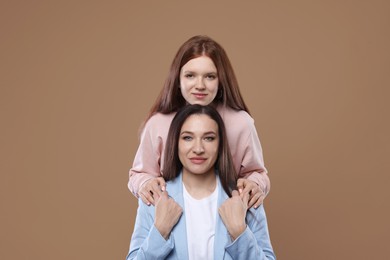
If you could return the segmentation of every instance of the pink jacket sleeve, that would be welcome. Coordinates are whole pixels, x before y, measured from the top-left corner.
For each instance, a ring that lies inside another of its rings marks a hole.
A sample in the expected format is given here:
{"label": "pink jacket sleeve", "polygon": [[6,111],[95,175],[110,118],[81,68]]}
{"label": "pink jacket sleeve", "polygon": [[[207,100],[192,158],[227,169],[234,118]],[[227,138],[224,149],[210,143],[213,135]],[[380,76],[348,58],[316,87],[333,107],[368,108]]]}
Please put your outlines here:
{"label": "pink jacket sleeve", "polygon": [[133,165],[129,172],[129,177],[128,188],[137,198],[139,189],[145,182],[155,177],[161,176],[160,166],[161,156],[163,148],[163,140],[161,136],[159,136],[158,129],[153,122],[155,121],[152,117],[145,125],[140,139],[140,143],[133,162]]}
{"label": "pink jacket sleeve", "polygon": [[268,194],[270,187],[270,181],[264,164],[262,148],[256,129],[253,118],[245,111],[237,111],[224,107],[219,107],[219,111],[224,120],[228,138],[229,145],[232,152],[234,164],[239,178],[246,178],[253,181],[258,184],[265,194]]}
{"label": "pink jacket sleeve", "polygon": [[240,170],[239,177],[246,177],[251,180],[257,183],[266,195],[269,193],[270,187],[270,181],[268,176],[267,171],[264,165],[263,154],[261,144],[253,121],[248,128],[249,132],[245,147]]}

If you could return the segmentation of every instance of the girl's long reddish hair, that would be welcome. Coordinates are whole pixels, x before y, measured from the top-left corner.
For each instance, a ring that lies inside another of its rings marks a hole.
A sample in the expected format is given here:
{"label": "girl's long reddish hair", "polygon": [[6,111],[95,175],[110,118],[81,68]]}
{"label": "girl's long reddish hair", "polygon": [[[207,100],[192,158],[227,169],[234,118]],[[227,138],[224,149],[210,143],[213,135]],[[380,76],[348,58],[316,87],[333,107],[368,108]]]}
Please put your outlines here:
{"label": "girl's long reddish hair", "polygon": [[222,104],[237,110],[243,110],[249,113],[249,111],[244,101],[240,92],[238,82],[231,64],[225,50],[214,40],[207,36],[198,35],[191,38],[184,43],[179,49],[172,62],[168,76],[160,93],[150,111],[145,122],[153,115],[158,112],[165,114],[177,111],[177,110],[186,105],[186,101],[181,94],[180,87],[180,69],[190,60],[202,56],[207,56],[213,61],[217,69],[219,83],[217,96],[213,102],[215,104]]}

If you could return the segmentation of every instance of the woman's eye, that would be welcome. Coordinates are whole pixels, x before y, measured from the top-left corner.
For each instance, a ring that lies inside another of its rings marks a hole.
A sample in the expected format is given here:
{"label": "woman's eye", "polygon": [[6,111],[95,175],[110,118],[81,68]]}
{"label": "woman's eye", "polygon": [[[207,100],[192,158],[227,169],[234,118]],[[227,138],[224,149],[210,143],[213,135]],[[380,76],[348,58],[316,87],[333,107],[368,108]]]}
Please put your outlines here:
{"label": "woman's eye", "polygon": [[190,136],[183,136],[182,139],[186,141],[188,141],[192,140],[192,137]]}
{"label": "woman's eye", "polygon": [[205,140],[210,142],[216,139],[214,138],[216,137],[211,136],[209,137],[205,137]]}
{"label": "woman's eye", "polygon": [[194,77],[193,74],[185,74],[185,77],[188,78],[193,78]]}

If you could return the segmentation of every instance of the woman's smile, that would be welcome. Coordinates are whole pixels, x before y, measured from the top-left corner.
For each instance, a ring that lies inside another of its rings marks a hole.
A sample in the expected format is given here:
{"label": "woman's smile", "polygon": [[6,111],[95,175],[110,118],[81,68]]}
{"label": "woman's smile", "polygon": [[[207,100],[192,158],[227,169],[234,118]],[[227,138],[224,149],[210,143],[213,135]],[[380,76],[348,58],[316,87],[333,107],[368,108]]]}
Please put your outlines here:
{"label": "woman's smile", "polygon": [[200,164],[204,163],[207,159],[203,157],[194,157],[190,158],[191,162],[195,164]]}

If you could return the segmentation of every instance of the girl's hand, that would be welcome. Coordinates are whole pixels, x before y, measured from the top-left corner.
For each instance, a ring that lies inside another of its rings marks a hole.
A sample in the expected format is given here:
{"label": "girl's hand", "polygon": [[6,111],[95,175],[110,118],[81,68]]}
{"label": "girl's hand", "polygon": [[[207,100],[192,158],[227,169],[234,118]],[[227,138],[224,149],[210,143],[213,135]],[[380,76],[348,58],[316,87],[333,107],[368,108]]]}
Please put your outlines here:
{"label": "girl's hand", "polygon": [[246,224],[245,219],[248,206],[249,195],[246,193],[241,198],[237,190],[233,190],[232,197],[226,200],[221,206],[218,210],[222,220],[228,231],[233,241],[238,237],[244,232],[246,228]]}
{"label": "girl's hand", "polygon": [[237,180],[237,188],[241,197],[245,196],[243,195],[248,195],[249,199],[248,208],[252,207],[257,208],[262,204],[265,197],[265,193],[260,189],[259,185],[252,181],[247,179],[241,178]]}
{"label": "girl's hand", "polygon": [[182,214],[182,209],[179,204],[176,203],[173,199],[169,197],[167,192],[161,192],[161,195],[157,201],[156,199],[155,214],[155,219],[154,224],[157,229],[163,237],[167,240],[171,231],[176,224],[180,218]]}
{"label": "girl's hand", "polygon": [[149,205],[148,206],[152,204],[155,205],[155,203],[160,197],[162,193],[162,191],[165,191],[165,186],[166,186],[164,178],[160,177],[159,177],[149,180],[148,181],[142,185],[138,193],[139,196],[145,204]]}

